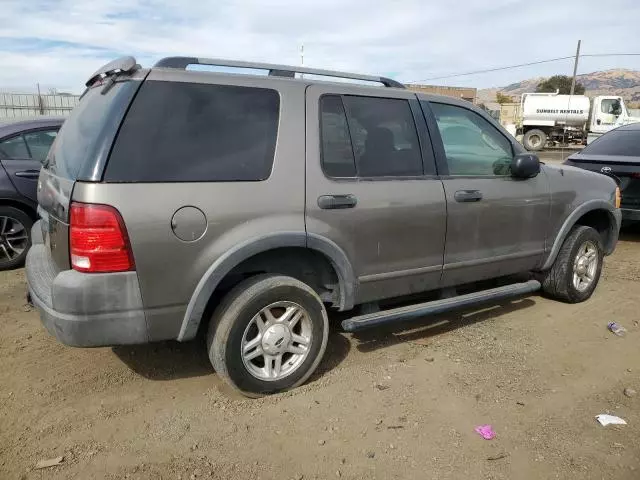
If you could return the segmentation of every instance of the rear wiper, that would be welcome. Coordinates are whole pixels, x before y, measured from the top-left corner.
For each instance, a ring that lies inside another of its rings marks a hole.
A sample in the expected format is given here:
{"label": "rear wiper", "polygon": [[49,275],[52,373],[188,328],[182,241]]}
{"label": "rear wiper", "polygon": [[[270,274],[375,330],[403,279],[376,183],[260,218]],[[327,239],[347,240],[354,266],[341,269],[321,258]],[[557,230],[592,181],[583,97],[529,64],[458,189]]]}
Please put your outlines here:
{"label": "rear wiper", "polygon": [[114,74],[108,77],[104,85],[101,90],[101,95],[105,95],[113,86],[116,83],[117,73]]}

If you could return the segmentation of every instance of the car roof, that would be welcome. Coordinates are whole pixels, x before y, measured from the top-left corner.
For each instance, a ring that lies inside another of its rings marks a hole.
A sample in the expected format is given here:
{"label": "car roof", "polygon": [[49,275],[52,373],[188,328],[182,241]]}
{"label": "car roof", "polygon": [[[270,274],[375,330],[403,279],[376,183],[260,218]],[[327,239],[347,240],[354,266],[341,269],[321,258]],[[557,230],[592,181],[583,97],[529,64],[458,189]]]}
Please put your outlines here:
{"label": "car roof", "polygon": [[640,123],[633,123],[626,125],[616,128],[615,131],[640,131]]}
{"label": "car roof", "polygon": [[62,125],[65,119],[64,117],[43,116],[39,117],[17,117],[0,119],[0,137],[11,135],[24,131],[41,128],[52,127],[58,127]]}

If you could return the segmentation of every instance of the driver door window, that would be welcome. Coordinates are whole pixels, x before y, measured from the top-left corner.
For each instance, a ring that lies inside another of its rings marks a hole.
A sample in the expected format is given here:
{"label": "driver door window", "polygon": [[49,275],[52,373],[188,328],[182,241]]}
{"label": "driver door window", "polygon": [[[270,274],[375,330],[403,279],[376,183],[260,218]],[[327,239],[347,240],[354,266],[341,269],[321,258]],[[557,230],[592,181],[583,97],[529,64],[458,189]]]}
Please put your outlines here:
{"label": "driver door window", "polygon": [[512,143],[485,119],[473,111],[454,105],[430,102],[430,106],[435,116],[445,150],[450,175],[457,176],[505,176],[510,175],[510,164],[513,157]]}

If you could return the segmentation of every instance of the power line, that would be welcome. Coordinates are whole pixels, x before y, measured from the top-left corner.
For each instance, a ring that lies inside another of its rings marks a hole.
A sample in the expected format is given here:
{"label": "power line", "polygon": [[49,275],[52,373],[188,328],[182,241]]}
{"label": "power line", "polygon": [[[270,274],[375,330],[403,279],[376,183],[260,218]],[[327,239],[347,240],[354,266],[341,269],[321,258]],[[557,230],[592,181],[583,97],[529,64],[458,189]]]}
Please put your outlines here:
{"label": "power line", "polygon": [[[514,65],[493,68],[481,70],[446,75],[442,76],[433,77],[406,83],[417,83],[427,81],[451,78],[456,77],[499,71],[528,66],[554,62],[564,60],[573,59],[575,55],[555,58],[537,61]],[[619,56],[640,56],[640,53],[609,53],[607,54],[581,54],[580,57],[596,57]]]}

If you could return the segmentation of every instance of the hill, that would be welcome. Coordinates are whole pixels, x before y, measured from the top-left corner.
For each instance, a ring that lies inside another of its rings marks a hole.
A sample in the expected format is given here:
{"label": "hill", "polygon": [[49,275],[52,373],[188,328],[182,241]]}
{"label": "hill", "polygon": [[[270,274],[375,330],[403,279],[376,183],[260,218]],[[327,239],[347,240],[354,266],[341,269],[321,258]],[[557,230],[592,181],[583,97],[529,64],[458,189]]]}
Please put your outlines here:
{"label": "hill", "polygon": [[[577,79],[586,89],[586,95],[590,96],[603,95],[617,95],[621,96],[628,102],[635,104],[640,104],[640,71],[624,69],[613,69],[611,70],[595,72],[586,74],[578,75]],[[496,94],[498,92],[511,96],[517,101],[522,93],[535,91],[536,87],[545,77],[538,77],[525,80],[502,87],[478,90],[478,100],[482,102],[495,102]]]}

